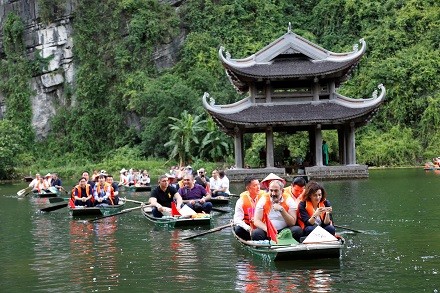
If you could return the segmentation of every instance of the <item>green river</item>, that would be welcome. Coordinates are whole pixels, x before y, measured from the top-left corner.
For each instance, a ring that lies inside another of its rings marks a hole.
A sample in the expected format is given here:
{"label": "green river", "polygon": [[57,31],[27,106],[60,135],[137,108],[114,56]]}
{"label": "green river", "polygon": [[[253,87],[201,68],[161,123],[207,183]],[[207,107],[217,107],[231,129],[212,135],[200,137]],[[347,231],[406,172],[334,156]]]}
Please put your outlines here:
{"label": "green river", "polygon": [[[328,198],[332,204],[335,223],[363,231],[358,233],[336,229],[347,240],[340,259],[303,261],[271,262],[251,254],[235,241],[229,228],[186,241],[180,239],[226,223],[231,219],[236,198],[224,209],[230,209],[231,213],[214,213],[213,226],[205,228],[183,229],[172,229],[155,225],[144,218],[139,210],[92,223],[82,220],[74,220],[69,217],[67,208],[47,213],[40,213],[38,208],[47,207],[47,200],[31,198],[17,198],[17,191],[27,186],[26,182],[0,185],[0,248],[0,292],[259,292],[440,292],[440,231],[438,222],[440,215],[440,175],[431,170],[426,172],[421,169],[370,170],[370,179],[322,182],[328,193]],[[126,193],[125,197],[146,202],[148,193]],[[243,184],[234,183],[231,187],[231,192],[238,194],[244,189]],[[136,203],[127,203],[126,208],[135,207]]]}

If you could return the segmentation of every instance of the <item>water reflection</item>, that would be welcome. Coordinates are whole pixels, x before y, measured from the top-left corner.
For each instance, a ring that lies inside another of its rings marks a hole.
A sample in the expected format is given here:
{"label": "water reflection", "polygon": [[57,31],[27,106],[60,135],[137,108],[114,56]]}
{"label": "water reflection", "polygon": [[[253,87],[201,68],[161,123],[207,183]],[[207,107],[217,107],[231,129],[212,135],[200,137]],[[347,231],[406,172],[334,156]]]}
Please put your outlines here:
{"label": "water reflection", "polygon": [[[302,262],[277,262],[266,265],[260,263],[244,262],[240,262],[236,264],[237,275],[235,285],[235,287],[238,291],[247,293],[256,292],[273,292],[277,293],[286,292],[329,292],[333,291],[332,285],[336,282],[334,275],[339,272],[340,264],[340,259],[336,260],[321,260]],[[306,288],[303,284],[307,284]]]}

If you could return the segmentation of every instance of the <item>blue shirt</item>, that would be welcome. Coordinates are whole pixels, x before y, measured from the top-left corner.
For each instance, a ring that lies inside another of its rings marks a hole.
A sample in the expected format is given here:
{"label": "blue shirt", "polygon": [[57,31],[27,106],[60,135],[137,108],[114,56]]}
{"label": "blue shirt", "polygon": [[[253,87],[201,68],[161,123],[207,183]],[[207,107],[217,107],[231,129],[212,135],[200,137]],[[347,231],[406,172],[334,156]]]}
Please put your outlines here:
{"label": "blue shirt", "polygon": [[201,185],[195,184],[193,188],[191,189],[185,186],[185,187],[179,189],[178,193],[181,195],[183,200],[196,200],[200,199],[206,195],[207,193],[205,189]]}

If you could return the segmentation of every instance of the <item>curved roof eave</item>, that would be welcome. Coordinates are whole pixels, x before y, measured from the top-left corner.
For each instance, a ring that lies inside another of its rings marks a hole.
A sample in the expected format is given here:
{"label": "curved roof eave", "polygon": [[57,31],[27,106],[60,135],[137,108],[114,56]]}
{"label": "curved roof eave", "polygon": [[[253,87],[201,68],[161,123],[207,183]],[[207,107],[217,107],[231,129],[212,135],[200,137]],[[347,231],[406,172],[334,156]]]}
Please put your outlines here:
{"label": "curved roof eave", "polygon": [[215,99],[211,97],[210,97],[209,93],[205,92],[202,98],[203,105],[209,112],[225,114],[231,114],[239,112],[250,107],[252,104],[249,97],[247,97],[241,100],[231,104],[223,105],[215,105]]}
{"label": "curved roof eave", "polygon": [[[258,52],[248,57],[240,59],[232,59],[229,52],[225,52],[225,48],[221,46],[218,53],[222,63],[232,68],[247,68],[256,65],[271,64],[273,59],[284,51],[290,48],[300,52],[312,59],[312,62],[320,62],[324,61],[337,62],[344,62],[357,59],[366,52],[366,43],[363,38],[359,40],[362,48],[358,49],[358,44],[354,44],[352,52],[338,53],[332,52],[322,48],[299,36],[295,35],[295,39],[299,39],[303,42],[301,45],[289,43],[283,43],[280,39],[285,38],[285,36],[294,33],[288,33]],[[263,54],[262,51],[278,46],[280,47],[270,54],[265,54],[268,56],[260,57],[259,54]],[[311,49],[319,52],[310,52]]]}
{"label": "curved roof eave", "polygon": [[383,84],[379,84],[377,88],[381,90],[379,96],[377,90],[374,91],[371,98],[365,99],[355,99],[347,97],[344,96],[337,93],[335,98],[333,102],[341,105],[344,106],[352,108],[364,108],[374,106],[380,104],[385,98],[386,90]]}

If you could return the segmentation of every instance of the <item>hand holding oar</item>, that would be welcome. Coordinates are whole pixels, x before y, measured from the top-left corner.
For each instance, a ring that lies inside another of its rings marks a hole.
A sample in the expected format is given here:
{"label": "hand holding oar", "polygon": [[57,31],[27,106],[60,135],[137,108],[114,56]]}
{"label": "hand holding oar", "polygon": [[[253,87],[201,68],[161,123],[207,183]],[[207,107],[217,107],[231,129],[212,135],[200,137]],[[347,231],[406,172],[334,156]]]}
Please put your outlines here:
{"label": "hand holding oar", "polygon": [[109,217],[111,217],[119,215],[130,212],[136,209],[139,209],[143,206],[137,206],[137,207],[125,209],[117,213],[116,213],[109,215],[98,217],[94,219],[89,220],[89,222],[93,222]]}
{"label": "hand holding oar", "polygon": [[26,188],[18,191],[17,194],[19,197],[23,196],[27,196],[28,193],[32,190],[32,186],[30,186]]}
{"label": "hand holding oar", "polygon": [[353,229],[343,226],[335,225],[333,225],[334,227],[343,229],[349,231],[355,232],[356,233],[365,233],[365,231]]}
{"label": "hand holding oar", "polygon": [[214,228],[204,232],[190,236],[184,237],[183,236],[182,240],[186,240],[191,239],[204,235],[219,231],[229,227],[231,227],[232,224],[230,223],[228,224]]}

